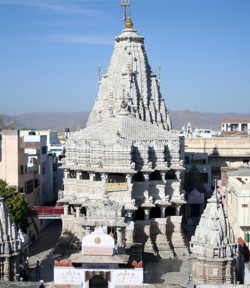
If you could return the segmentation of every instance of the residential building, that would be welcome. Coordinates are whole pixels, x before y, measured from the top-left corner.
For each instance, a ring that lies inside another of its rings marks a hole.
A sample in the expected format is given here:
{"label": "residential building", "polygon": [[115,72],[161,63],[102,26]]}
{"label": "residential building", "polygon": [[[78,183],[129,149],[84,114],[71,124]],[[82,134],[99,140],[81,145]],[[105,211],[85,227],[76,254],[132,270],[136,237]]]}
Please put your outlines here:
{"label": "residential building", "polygon": [[211,176],[213,181],[212,185],[214,185],[214,179],[221,179],[221,167],[236,168],[243,166],[248,166],[250,162],[249,148],[250,146],[250,138],[230,137],[214,137],[212,138],[185,138],[185,153],[207,153],[208,157],[208,164],[211,165]]}
{"label": "residential building", "polygon": [[248,118],[224,118],[221,122],[221,135],[227,137],[249,137],[250,133],[250,119]]}
{"label": "residential building", "polygon": [[[0,178],[7,182],[10,185],[16,187],[18,192],[22,193],[27,200],[30,208],[37,205],[43,205],[47,203],[50,203],[58,198],[54,190],[53,169],[53,155],[47,153],[47,141],[46,136],[32,135],[28,135],[21,137],[19,130],[2,130],[0,133]],[[30,218],[29,225],[27,229],[27,233],[32,241],[35,240],[39,232],[47,225],[46,221],[41,221],[36,218]]]}

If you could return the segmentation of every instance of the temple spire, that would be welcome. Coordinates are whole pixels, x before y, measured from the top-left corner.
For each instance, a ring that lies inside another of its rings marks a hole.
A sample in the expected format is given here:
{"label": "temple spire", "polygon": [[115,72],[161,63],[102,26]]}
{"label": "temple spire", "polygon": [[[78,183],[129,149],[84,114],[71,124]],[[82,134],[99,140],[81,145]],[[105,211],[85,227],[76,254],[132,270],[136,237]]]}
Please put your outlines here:
{"label": "temple spire", "polygon": [[126,28],[127,16],[127,7],[131,6],[130,5],[130,0],[121,0],[120,5],[121,6],[124,8],[124,15],[123,19],[124,23],[124,27]]}

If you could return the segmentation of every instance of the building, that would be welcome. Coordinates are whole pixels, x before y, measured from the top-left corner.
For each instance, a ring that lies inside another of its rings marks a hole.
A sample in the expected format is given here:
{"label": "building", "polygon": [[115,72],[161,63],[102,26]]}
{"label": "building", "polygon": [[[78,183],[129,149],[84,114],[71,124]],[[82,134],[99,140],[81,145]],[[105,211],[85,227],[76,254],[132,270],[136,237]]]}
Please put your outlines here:
{"label": "building", "polygon": [[250,129],[250,119],[248,118],[224,118],[221,122],[221,135],[227,137],[249,137]]}
{"label": "building", "polygon": [[81,251],[71,255],[68,261],[55,261],[54,268],[54,283],[56,287],[60,287],[60,285],[75,285],[83,287],[116,287],[119,285],[143,285],[143,263],[139,262],[133,261],[132,265],[129,265],[129,256],[124,253],[124,249],[115,245],[115,239],[100,227],[89,233],[83,238]]}
{"label": "building", "polygon": [[[98,96],[89,117],[86,128],[70,134],[66,144],[66,155],[63,166],[64,170],[64,188],[59,202],[64,203],[64,215],[62,215],[63,231],[62,236],[71,233],[81,241],[86,234],[98,227],[102,227],[106,233],[114,235],[118,247],[124,246],[127,254],[131,256],[130,260],[138,260],[142,257],[149,259],[153,257],[171,257],[188,254],[182,230],[182,223],[181,206],[186,203],[182,183],[183,179],[184,139],[172,131],[171,122],[165,103],[160,92],[159,81],[149,65],[144,45],[144,37],[139,35],[134,28],[130,17],[125,18],[125,25],[121,34],[115,38],[115,46],[107,72],[100,81]],[[127,5],[125,1],[121,5]]]}
{"label": "building", "polygon": [[64,154],[64,145],[62,144],[61,143],[58,138],[58,133],[57,131],[47,130],[20,130],[20,135],[23,136],[30,136],[34,135],[41,136],[46,136],[46,140],[47,152],[52,154],[59,158],[60,156],[61,158]]}
{"label": "building", "polygon": [[212,138],[185,138],[185,153],[207,153],[208,157],[208,164],[211,165],[211,175],[213,183],[212,184],[214,187],[214,179],[221,179],[221,167],[235,168],[243,166],[249,166],[250,160],[249,150],[250,144],[250,138],[230,137],[214,137]]}
{"label": "building", "polygon": [[[18,192],[22,193],[27,200],[30,208],[37,205],[43,205],[55,201],[57,194],[54,189],[54,181],[53,161],[54,157],[50,154],[47,154],[47,141],[46,136],[32,135],[20,136],[20,130],[2,130],[0,133],[0,178],[7,182],[10,186],[15,186]],[[32,241],[35,240],[40,231],[47,225],[46,221],[41,221],[36,218],[30,218],[29,225],[27,229],[27,233]]]}

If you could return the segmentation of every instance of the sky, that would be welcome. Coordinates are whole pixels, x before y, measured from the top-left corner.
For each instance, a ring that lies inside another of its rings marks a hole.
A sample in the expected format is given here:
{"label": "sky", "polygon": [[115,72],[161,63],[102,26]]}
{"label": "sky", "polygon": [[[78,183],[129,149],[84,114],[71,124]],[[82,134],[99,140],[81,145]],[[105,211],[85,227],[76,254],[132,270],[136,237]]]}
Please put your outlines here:
{"label": "sky", "polygon": [[[36,112],[67,112],[90,111],[98,94],[98,64],[101,68],[101,75],[106,73],[114,47],[114,37],[120,34],[123,28],[123,10],[120,6],[120,0],[0,0],[0,115],[12,115]],[[250,113],[250,0],[131,0],[130,12],[134,25],[139,34],[145,37],[145,46],[150,66],[154,72],[158,73],[158,65],[161,65],[161,92],[166,101],[167,109],[177,111],[188,109],[192,111],[224,113],[231,112]]]}

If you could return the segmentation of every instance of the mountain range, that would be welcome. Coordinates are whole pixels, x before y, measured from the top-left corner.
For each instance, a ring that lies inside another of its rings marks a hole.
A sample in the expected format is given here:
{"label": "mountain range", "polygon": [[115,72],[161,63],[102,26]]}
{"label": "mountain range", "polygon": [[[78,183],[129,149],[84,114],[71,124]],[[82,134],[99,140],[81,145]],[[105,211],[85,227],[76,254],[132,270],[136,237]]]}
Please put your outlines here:
{"label": "mountain range", "polygon": [[[68,112],[70,113],[62,112],[49,113],[47,112],[40,112],[38,113],[28,113],[16,115],[4,115],[0,116],[4,119],[5,124],[14,123],[14,126],[18,129],[50,130],[65,131],[65,128],[69,128],[71,132],[77,130],[84,128],[86,124],[89,114],[89,112]],[[250,118],[250,114],[233,113],[203,113],[196,111],[185,110],[181,111],[169,111],[170,116],[172,120],[173,129],[178,130],[185,126],[189,123],[195,128],[202,128],[200,129],[209,128],[215,130],[220,130],[221,124],[221,120],[224,118]]]}

